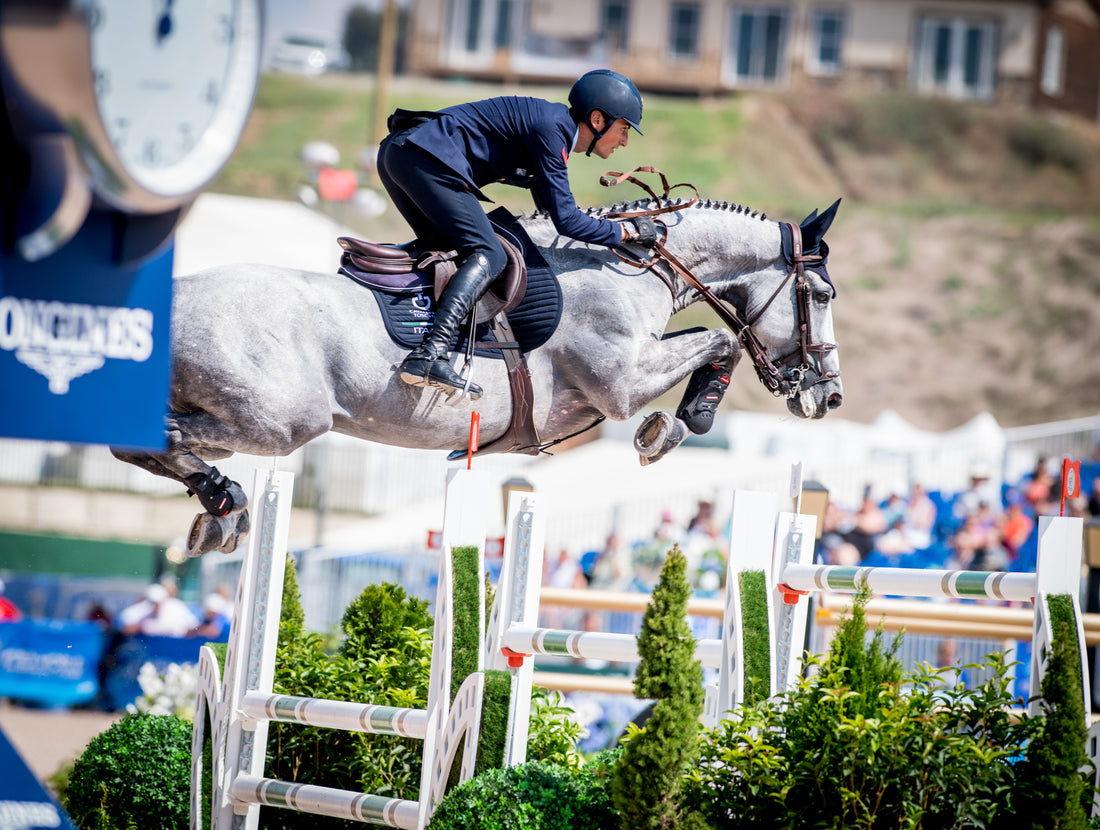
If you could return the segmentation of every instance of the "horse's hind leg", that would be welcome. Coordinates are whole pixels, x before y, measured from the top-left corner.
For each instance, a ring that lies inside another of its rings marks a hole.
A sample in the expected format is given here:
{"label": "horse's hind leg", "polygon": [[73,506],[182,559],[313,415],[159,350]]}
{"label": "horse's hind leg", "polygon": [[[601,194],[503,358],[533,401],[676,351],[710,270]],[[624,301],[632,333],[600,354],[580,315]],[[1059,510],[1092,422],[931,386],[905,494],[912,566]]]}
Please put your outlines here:
{"label": "horse's hind leg", "polygon": [[[196,497],[207,512],[197,514],[188,533],[186,549],[189,556],[196,556],[217,549],[227,553],[233,551],[246,536],[250,527],[246,495],[239,484],[222,475],[188,448],[177,425],[170,421],[168,433],[169,445],[166,452],[155,454],[112,448],[115,457],[158,475],[180,482]],[[232,453],[221,451],[216,457],[226,457]]]}

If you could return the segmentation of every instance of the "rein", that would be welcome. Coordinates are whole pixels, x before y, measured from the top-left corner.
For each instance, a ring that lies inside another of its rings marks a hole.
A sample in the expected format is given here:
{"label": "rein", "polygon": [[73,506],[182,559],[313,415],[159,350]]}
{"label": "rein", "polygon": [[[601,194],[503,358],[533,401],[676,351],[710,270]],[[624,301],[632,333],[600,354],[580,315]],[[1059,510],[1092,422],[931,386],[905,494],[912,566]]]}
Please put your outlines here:
{"label": "rein", "polygon": [[[818,371],[813,368],[811,355],[815,356],[821,369],[826,354],[837,347],[834,343],[814,342],[812,338],[810,311],[810,286],[805,274],[805,263],[822,260],[822,255],[803,255],[801,227],[793,223],[785,223],[790,230],[793,246],[790,266],[784,278],[764,304],[748,319],[744,319],[736,309],[718,297],[667,249],[668,228],[664,221],[656,219],[660,237],[652,249],[653,255],[648,258],[627,256],[617,248],[613,249],[620,260],[634,267],[651,271],[663,281],[675,298],[676,292],[672,277],[656,267],[661,264],[683,280],[704,300],[735,335],[752,360],[756,373],[766,388],[776,397],[795,398],[802,390],[807,376],[818,376],[806,388],[834,379],[839,375],[834,371]],[[689,208],[699,201],[698,190],[693,185],[682,183],[670,187],[664,174],[652,167],[638,167],[628,173],[609,172],[600,178],[601,185],[610,187],[628,180],[645,190],[657,204],[656,208],[608,213],[606,219],[628,219],[643,216],[656,216]],[[775,362],[769,355],[752,328],[793,277],[795,281],[799,348]],[[657,196],[645,183],[633,176],[634,172],[653,172],[660,176],[664,188],[662,196]],[[668,203],[669,193],[677,187],[690,187],[696,195],[688,201],[674,204]],[[791,365],[798,359],[800,365]]]}

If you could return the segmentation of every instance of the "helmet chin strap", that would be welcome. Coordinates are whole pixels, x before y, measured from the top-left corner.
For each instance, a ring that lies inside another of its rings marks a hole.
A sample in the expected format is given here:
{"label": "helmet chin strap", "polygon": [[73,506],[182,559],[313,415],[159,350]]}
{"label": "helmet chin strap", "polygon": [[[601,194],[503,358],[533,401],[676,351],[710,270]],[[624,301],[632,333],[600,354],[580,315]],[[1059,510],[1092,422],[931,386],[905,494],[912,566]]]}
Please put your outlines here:
{"label": "helmet chin strap", "polygon": [[586,157],[590,157],[596,146],[599,140],[603,137],[613,124],[613,120],[605,119],[605,127],[601,130],[597,130],[591,122],[591,113],[585,119],[586,125],[593,134],[593,138],[589,145],[588,149],[585,153]]}

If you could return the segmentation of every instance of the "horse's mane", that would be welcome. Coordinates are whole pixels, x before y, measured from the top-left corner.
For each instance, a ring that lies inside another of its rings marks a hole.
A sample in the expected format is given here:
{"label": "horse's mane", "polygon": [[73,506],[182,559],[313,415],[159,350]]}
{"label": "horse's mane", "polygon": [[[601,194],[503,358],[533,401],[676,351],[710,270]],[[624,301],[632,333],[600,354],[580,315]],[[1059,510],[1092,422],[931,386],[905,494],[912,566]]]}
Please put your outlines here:
{"label": "horse's mane", "polygon": [[[692,207],[686,209],[702,209],[722,211],[767,221],[767,217],[765,213],[737,203],[700,198]],[[608,206],[591,206],[584,209],[585,213],[591,216],[602,217],[608,214],[653,209],[659,206],[653,199],[642,199],[631,202],[623,202]],[[531,220],[548,220],[551,216],[544,210],[537,210],[524,218]],[[682,205],[688,200],[677,198],[663,203],[667,205]]]}

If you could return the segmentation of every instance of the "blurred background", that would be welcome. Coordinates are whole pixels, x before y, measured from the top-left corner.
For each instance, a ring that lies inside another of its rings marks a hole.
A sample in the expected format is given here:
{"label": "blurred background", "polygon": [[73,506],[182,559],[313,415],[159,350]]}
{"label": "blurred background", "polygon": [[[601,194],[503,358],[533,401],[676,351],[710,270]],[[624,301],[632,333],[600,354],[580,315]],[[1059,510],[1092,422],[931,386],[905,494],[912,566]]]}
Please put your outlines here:
{"label": "blurred background", "polygon": [[[373,175],[374,151],[393,108],[432,109],[496,94],[523,94],[564,101],[572,81],[589,69],[607,65],[632,77],[645,95],[644,133],[613,157],[616,171],[650,164],[713,199],[734,201],[794,222],[842,197],[841,212],[830,234],[830,271],[840,291],[833,307],[845,384],[845,406],[822,422],[796,423],[745,368],[736,374],[717,426],[652,467],[641,468],[629,443],[643,416],[594,430],[551,457],[488,457],[478,463],[501,483],[522,478],[543,494],[548,517],[547,583],[588,585],[603,555],[626,563],[613,587],[643,591],[661,545],[691,539],[699,592],[720,591],[730,491],[738,487],[784,491],[794,462],[829,496],[832,549],[852,543],[863,560],[966,565],[973,553],[956,542],[968,516],[955,507],[978,484],[995,519],[986,548],[1003,552],[1005,566],[1030,567],[1025,544],[1002,539],[1003,516],[1019,505],[1031,518],[1056,509],[1062,456],[1093,461],[1100,427],[1100,11],[1099,2],[791,0],[767,6],[712,0],[424,0],[374,2],[268,0],[263,75],[247,130],[232,160],[197,202],[176,235],[176,273],[232,262],[270,262],[323,271],[337,268],[341,233],[400,243],[411,236]],[[173,633],[122,633],[122,609],[147,601],[151,586],[168,586],[199,626],[217,594],[232,593],[240,559],[219,554],[188,562],[179,551],[196,507],[175,485],[117,461],[102,447],[0,439],[0,576],[9,602],[42,630],[93,625],[77,676],[40,687],[3,685],[9,661],[0,660],[0,694],[30,706],[73,706],[116,712],[134,698],[140,665],[186,658],[202,640]],[[443,455],[379,446],[328,434],[276,464],[297,474],[291,534],[309,626],[330,632],[346,602],[371,581],[392,580],[430,598],[437,557],[428,535],[442,521]],[[569,163],[574,192],[583,206],[635,199],[641,192],[597,184],[610,163],[577,155]],[[935,520],[918,542],[880,550],[900,510],[932,494]],[[1097,466],[1085,464],[1083,497],[1069,508],[1091,520],[1100,510],[1092,490]],[[273,461],[236,456],[218,467],[241,482]],[[489,195],[519,214],[533,209],[526,192],[489,187]],[[671,325],[719,325],[710,311],[691,309]],[[632,631],[638,623],[624,615],[602,629]],[[651,409],[674,407],[684,391],[678,387]]]}

